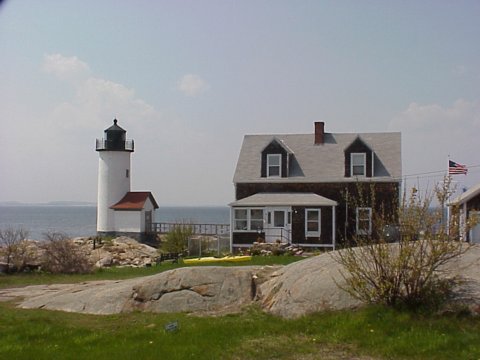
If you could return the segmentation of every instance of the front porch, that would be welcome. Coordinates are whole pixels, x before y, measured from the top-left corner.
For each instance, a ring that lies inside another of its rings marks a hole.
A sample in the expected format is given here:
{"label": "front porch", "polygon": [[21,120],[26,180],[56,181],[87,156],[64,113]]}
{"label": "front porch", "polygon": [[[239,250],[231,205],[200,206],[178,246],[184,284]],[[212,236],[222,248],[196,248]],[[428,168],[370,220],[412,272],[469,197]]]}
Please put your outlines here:
{"label": "front porch", "polygon": [[335,232],[336,226],[335,209],[338,204],[334,201],[313,193],[259,193],[231,203],[231,228],[232,248],[240,248],[251,247],[254,242],[263,242],[270,243],[279,242],[298,245],[302,247],[321,248],[330,248],[335,249]]}

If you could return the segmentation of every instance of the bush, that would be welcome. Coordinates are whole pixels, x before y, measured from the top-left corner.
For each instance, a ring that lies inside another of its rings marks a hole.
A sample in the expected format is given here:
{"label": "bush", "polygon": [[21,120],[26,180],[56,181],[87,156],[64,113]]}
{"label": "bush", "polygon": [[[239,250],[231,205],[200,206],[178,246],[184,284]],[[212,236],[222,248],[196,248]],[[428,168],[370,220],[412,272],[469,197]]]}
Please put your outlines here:
{"label": "bush", "polygon": [[44,252],[44,258],[42,264],[42,269],[51,273],[62,273],[66,274],[83,273],[91,273],[93,270],[93,265],[90,261],[85,253],[66,235],[62,233],[53,232],[45,234],[46,241],[40,245]]}
{"label": "bush", "polygon": [[23,271],[34,256],[29,246],[27,239],[29,232],[22,228],[16,228],[10,227],[5,229],[0,229],[0,256],[3,256],[6,266],[6,272]]}
{"label": "bush", "polygon": [[191,225],[183,224],[177,224],[171,231],[166,234],[164,242],[162,242],[161,247],[162,252],[178,253],[184,253],[188,246],[188,240],[193,234],[193,229]]}
{"label": "bush", "polygon": [[[440,186],[436,186],[433,193],[437,198],[441,207],[432,211],[431,204],[433,196],[428,194],[423,199],[414,188],[409,196],[404,195],[397,212],[388,216],[380,209],[374,209],[374,187],[370,193],[370,204],[360,203],[359,207],[372,207],[372,234],[360,236],[354,236],[353,241],[344,249],[335,253],[334,257],[343,267],[342,275],[347,284],[341,287],[356,298],[369,303],[378,303],[390,306],[406,306],[412,308],[437,305],[444,301],[455,283],[447,282],[439,276],[445,264],[468,250],[469,246],[457,238],[459,225],[458,212],[453,211],[448,223],[444,218],[444,208],[449,197],[453,192],[450,186],[452,181],[447,177]],[[383,229],[392,222],[396,222],[399,230],[399,235],[396,243],[390,244],[389,236]],[[361,195],[356,198],[364,201]]]}

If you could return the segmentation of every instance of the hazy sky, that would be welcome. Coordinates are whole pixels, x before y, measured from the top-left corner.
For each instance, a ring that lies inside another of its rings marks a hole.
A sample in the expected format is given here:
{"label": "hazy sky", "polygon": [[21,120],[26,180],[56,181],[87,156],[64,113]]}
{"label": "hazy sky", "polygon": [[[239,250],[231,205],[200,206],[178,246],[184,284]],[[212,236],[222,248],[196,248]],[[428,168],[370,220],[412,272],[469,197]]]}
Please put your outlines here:
{"label": "hazy sky", "polygon": [[[327,132],[369,132],[402,131],[403,175],[422,174],[446,170],[447,157],[471,167],[468,176],[455,176],[462,188],[480,182],[480,1],[424,1],[218,0],[122,1],[118,0],[6,0],[0,7],[0,201],[41,202],[63,200],[96,201],[98,154],[95,150],[95,138],[100,138],[116,117],[137,148],[132,156],[132,191],[151,190],[160,205],[224,205],[234,199],[233,173],[244,134],[267,133],[313,133],[313,121],[325,120]],[[442,176],[438,173],[408,177],[411,182],[434,183]]]}

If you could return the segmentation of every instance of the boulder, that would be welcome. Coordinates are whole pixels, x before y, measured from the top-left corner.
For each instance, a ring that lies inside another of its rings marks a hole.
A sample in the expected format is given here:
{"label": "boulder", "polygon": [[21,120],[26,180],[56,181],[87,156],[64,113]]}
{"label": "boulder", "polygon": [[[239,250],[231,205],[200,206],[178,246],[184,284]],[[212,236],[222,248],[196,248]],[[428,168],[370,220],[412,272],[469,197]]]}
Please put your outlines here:
{"label": "boulder", "polygon": [[[25,297],[25,300],[20,303],[19,307],[27,309],[42,309],[57,310],[69,312],[84,313],[101,315],[106,314],[114,314],[123,312],[126,304],[132,295],[132,288],[140,279],[128,279],[130,280],[112,281],[96,281],[77,284],[39,285],[20,288],[14,293],[6,294],[6,299],[16,296]],[[1,299],[4,291],[0,290],[0,297]]]}
{"label": "boulder", "polygon": [[[352,297],[347,293],[339,288],[346,284],[340,273],[341,265],[336,262],[331,253],[325,253],[286,266],[271,274],[271,279],[260,285],[257,291],[257,298],[264,310],[276,315],[288,318],[294,318],[318,311],[347,309],[361,306],[362,302]],[[446,265],[438,274],[445,278],[454,278],[458,281],[453,291],[453,297],[447,307],[458,308],[460,306],[466,308],[473,314],[480,315],[480,245],[472,245],[468,251]]]}
{"label": "boulder", "polygon": [[107,254],[95,263],[95,267],[100,268],[104,267],[108,267],[112,265],[113,263],[113,257],[109,254],[107,252]]}
{"label": "boulder", "polygon": [[199,314],[213,313],[218,314],[230,313],[239,311],[243,306],[251,304],[255,294],[252,285],[253,278],[259,267],[193,267],[181,268],[159,274],[133,287],[133,301],[129,302],[132,309],[156,312],[193,312]]}
{"label": "boulder", "polygon": [[147,245],[138,242],[134,239],[125,236],[121,236],[104,243],[96,245],[96,249],[93,249],[93,241],[87,238],[77,238],[75,243],[79,246],[87,253],[87,255],[96,267],[105,267],[118,265],[123,266],[133,266],[137,267],[142,266],[148,266],[152,264],[158,256],[157,249]]}
{"label": "boulder", "polygon": [[[282,267],[256,266],[234,267],[190,267],[175,269],[147,277],[116,281],[98,281],[79,284],[29,286],[24,288],[0,289],[0,300],[11,300],[15,298],[23,298],[18,305],[23,308],[41,308],[93,314],[109,314],[132,311],[169,312],[184,312],[198,314],[225,314],[240,311],[242,307],[256,302],[267,312],[287,318],[295,318],[319,311],[355,308],[363,304],[339,288],[344,282],[340,272],[340,266],[332,257],[332,253],[325,253]],[[447,273],[441,275],[462,279],[456,287],[452,305],[465,307],[475,314],[480,314],[480,245],[475,245],[468,252],[446,266]]]}
{"label": "boulder", "polygon": [[257,298],[264,310],[273,314],[287,318],[293,318],[318,311],[346,309],[360,306],[360,302],[338,288],[336,282],[341,285],[344,281],[339,272],[340,266],[332,257],[329,252],[287,265],[271,274],[270,278],[257,288]]}
{"label": "boulder", "polygon": [[154,312],[183,312],[199,314],[226,314],[240,311],[243,306],[251,304],[255,295],[256,280],[259,284],[270,276],[268,274],[279,268],[275,267],[245,266],[247,267],[197,267],[181,268],[146,277],[117,281],[96,281],[77,284],[43,285],[29,286],[22,288],[0,290],[0,300],[10,300],[17,297],[24,298],[18,306],[22,308],[37,308],[94,314],[110,314],[140,310]]}

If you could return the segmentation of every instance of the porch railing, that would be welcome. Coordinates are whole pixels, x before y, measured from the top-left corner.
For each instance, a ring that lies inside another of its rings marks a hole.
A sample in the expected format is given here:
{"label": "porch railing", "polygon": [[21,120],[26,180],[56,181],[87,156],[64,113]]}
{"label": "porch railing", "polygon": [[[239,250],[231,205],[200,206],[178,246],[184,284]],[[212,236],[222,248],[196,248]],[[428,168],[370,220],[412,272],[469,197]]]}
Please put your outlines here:
{"label": "porch railing", "polygon": [[[291,231],[290,229],[282,228],[265,228],[261,231],[265,234],[265,241],[268,242],[276,242],[274,241],[279,240],[282,242],[288,243],[290,244],[292,242]],[[280,235],[276,234],[269,234],[270,230],[275,230],[280,233]]]}

